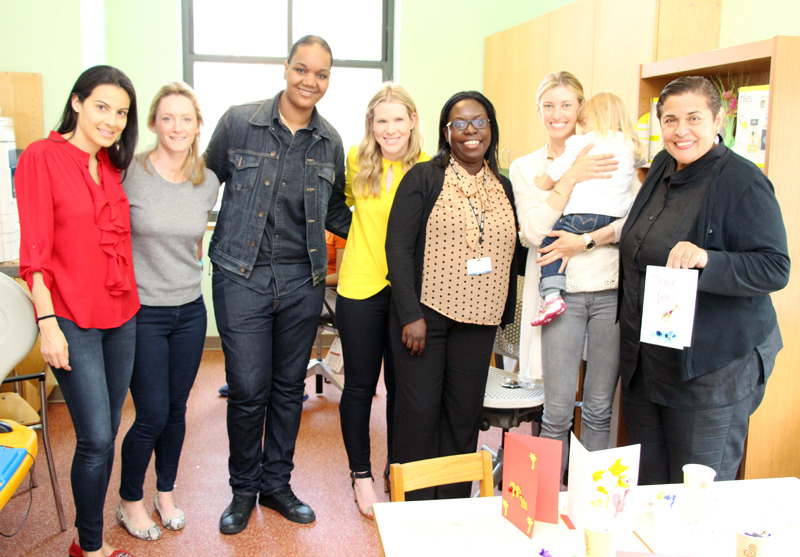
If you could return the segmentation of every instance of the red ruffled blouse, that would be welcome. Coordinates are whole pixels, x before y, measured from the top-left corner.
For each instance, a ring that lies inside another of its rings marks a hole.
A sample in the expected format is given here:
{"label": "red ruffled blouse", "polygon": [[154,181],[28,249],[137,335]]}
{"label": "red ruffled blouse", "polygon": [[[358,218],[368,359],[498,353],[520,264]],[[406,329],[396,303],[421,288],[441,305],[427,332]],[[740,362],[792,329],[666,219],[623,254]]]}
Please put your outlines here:
{"label": "red ruffled blouse", "polygon": [[74,321],[79,327],[106,329],[120,326],[134,316],[140,307],[132,260],[129,203],[120,181],[120,172],[111,162],[104,148],[97,153],[100,184],[96,184],[89,171],[89,154],[65,140],[60,134],[51,131],[50,138],[31,143],[21,155],[15,176],[21,232],[20,275],[32,289],[34,272],[40,271],[51,294],[56,315]]}

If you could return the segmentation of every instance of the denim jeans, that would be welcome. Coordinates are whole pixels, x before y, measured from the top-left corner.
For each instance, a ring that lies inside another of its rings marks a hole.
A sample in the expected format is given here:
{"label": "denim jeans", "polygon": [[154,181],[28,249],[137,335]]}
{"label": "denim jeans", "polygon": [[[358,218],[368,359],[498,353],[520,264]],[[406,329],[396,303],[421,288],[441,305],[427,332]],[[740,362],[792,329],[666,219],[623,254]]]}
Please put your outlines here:
{"label": "denim jeans", "polygon": [[395,381],[394,364],[390,342],[389,323],[391,288],[387,286],[380,292],[368,298],[361,300],[338,296],[337,317],[346,371],[346,379],[339,406],[343,439],[348,456],[350,470],[356,472],[370,471],[370,439],[369,430],[372,401],[379,378],[382,362],[384,369],[384,380],[387,391],[386,415],[387,427],[387,459],[392,463],[393,419],[395,396]]}
{"label": "denim jeans", "polygon": [[278,298],[273,289],[264,295],[231,280],[215,269],[212,279],[215,314],[224,352],[229,395],[227,401],[227,423],[230,453],[229,460],[230,484],[234,494],[248,496],[269,492],[288,485],[293,467],[293,455],[301,418],[304,384],[308,362],[318,326],[325,290],[324,282],[314,285],[310,280],[292,293]]}
{"label": "denim jeans", "polygon": [[[596,214],[569,214],[561,217],[553,228],[553,231],[561,230],[575,234],[584,234],[599,230],[618,218]],[[559,259],[541,268],[540,293],[543,298],[547,295],[566,290],[566,274],[559,271],[563,259]],[[540,247],[545,248],[557,240],[557,237],[546,236]]]}
{"label": "denim jeans", "polygon": [[127,501],[139,501],[144,497],[142,488],[151,456],[155,450],[155,467],[158,491],[165,492],[173,491],[186,428],[185,420],[186,404],[200,364],[205,339],[207,318],[205,305],[202,296],[195,301],[179,306],[141,306],[137,316],[136,351],[130,389],[136,411],[135,421],[124,438],[121,451],[121,470],[120,497]]}
{"label": "denim jeans", "polygon": [[136,316],[118,328],[108,329],[82,329],[69,320],[57,316],[58,323],[69,345],[69,361],[71,371],[53,367],[53,372],[60,386],[74,426],[77,442],[71,470],[71,484],[76,510],[76,522],[81,548],[85,551],[98,551],[103,545],[103,514],[105,498],[113,465],[116,436],[132,373],[136,338]]}
{"label": "denim jeans", "polygon": [[619,375],[619,327],[616,320],[617,290],[607,290],[599,292],[565,293],[566,310],[560,317],[542,328],[542,351],[545,400],[541,437],[564,441],[562,452],[562,477],[567,462],[569,433],[572,425],[579,370],[585,342],[587,343],[587,363],[584,384],[581,418],[581,443],[590,451],[607,449],[609,444],[612,405]]}

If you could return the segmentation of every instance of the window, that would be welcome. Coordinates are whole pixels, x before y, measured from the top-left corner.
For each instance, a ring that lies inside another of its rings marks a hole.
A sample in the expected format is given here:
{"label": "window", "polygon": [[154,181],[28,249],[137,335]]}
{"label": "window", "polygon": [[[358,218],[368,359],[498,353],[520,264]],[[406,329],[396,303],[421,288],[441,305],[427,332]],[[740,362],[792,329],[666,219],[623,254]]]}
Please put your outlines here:
{"label": "window", "polygon": [[220,117],[232,105],[269,98],[285,87],[283,64],[293,43],[302,36],[312,33],[321,36],[330,44],[334,59],[329,90],[317,106],[320,112],[340,133],[345,149],[361,141],[364,131],[364,115],[368,101],[383,82],[392,79],[394,0],[225,0],[182,0],[184,80],[195,88],[204,116],[205,124],[201,138],[201,149],[205,148]]}

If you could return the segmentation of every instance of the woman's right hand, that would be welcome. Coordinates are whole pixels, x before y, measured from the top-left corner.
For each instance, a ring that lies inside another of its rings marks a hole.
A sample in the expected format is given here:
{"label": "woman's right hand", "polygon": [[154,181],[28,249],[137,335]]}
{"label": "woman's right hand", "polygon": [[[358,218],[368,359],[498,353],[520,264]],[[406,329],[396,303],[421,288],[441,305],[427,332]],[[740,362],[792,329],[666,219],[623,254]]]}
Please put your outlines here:
{"label": "woman's right hand", "polygon": [[606,179],[611,178],[611,173],[618,169],[618,161],[613,158],[613,154],[609,153],[596,155],[588,155],[588,152],[595,146],[591,143],[582,149],[572,166],[562,177],[562,182],[566,177],[568,181],[576,183],[592,179]]}
{"label": "woman's right hand", "polygon": [[402,341],[410,351],[410,355],[420,355],[424,352],[426,341],[426,334],[427,328],[424,318],[421,318],[403,326],[402,333]]}
{"label": "woman's right hand", "polygon": [[69,360],[68,343],[55,318],[47,318],[38,323],[41,336],[40,349],[43,357],[46,363],[53,367],[70,371]]}

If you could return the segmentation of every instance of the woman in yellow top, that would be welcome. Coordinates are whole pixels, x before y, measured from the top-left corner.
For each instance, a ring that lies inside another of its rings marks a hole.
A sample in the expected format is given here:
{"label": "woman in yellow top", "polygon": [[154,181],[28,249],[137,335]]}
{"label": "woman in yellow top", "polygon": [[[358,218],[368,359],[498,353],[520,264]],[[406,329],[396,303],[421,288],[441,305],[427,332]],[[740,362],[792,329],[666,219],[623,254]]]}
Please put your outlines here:
{"label": "woman in yellow top", "polygon": [[380,501],[374,489],[371,471],[369,426],[371,407],[383,361],[385,383],[387,391],[387,467],[383,477],[388,478],[388,463],[392,458],[392,425],[395,390],[393,361],[389,339],[389,315],[391,295],[385,249],[387,223],[397,187],[405,174],[415,163],[431,159],[421,150],[422,140],[419,131],[415,103],[400,85],[386,83],[370,101],[365,118],[365,135],[360,145],[351,147],[347,157],[345,193],[348,205],[355,208],[339,275],[337,307],[337,319],[346,369],[346,380],[340,404],[341,425],[356,502],[362,515],[372,520],[372,504]]}

